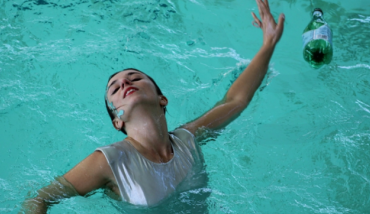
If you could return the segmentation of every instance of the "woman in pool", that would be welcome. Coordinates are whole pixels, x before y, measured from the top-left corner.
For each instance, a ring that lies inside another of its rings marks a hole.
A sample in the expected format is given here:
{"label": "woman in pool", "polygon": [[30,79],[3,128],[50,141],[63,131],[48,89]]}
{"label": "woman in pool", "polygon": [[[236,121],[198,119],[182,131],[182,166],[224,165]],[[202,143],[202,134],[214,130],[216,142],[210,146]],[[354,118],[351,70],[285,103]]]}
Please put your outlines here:
{"label": "woman in pool", "polygon": [[40,190],[38,196],[25,202],[25,211],[35,213],[46,213],[49,204],[63,198],[79,195],[84,195],[98,188],[109,188],[124,200],[133,204],[146,205],[156,204],[179,188],[180,184],[196,175],[198,166],[202,164],[201,153],[198,146],[194,141],[195,136],[199,136],[203,130],[217,130],[224,127],[237,117],[246,108],[267,72],[269,62],[275,47],[282,34],[285,16],[281,14],[277,25],[272,17],[267,0],[257,0],[261,21],[252,12],[253,24],[263,29],[263,45],[252,61],[232,85],[222,100],[214,107],[202,116],[169,133],[165,116],[165,109],[168,101],[153,80],[147,75],[136,69],[126,69],[111,76],[107,84],[106,97],[107,109],[115,128],[126,133],[128,137],[122,141],[111,145],[99,148],[67,173],[48,186]]}

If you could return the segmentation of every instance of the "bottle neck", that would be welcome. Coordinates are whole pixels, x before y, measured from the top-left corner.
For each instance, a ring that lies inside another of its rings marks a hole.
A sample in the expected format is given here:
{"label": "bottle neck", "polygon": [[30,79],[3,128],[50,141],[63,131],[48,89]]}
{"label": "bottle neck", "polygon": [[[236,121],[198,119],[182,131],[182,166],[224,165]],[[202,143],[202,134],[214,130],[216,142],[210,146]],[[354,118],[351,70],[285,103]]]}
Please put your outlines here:
{"label": "bottle neck", "polygon": [[323,14],[319,11],[314,11],[313,16],[313,20],[323,20]]}

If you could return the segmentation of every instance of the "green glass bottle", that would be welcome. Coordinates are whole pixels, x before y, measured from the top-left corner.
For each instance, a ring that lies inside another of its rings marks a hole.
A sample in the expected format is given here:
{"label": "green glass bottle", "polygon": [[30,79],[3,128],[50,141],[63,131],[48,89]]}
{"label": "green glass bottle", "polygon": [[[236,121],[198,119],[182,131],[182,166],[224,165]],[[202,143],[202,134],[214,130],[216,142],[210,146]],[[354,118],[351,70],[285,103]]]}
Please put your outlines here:
{"label": "green glass bottle", "polygon": [[332,34],[330,29],[326,22],[324,21],[323,17],[323,13],[320,8],[316,8],[313,12],[313,17],[311,21],[305,29],[302,36],[303,44],[303,55],[305,60],[314,68],[319,68],[325,64],[329,64],[331,62],[333,54],[332,38]]}

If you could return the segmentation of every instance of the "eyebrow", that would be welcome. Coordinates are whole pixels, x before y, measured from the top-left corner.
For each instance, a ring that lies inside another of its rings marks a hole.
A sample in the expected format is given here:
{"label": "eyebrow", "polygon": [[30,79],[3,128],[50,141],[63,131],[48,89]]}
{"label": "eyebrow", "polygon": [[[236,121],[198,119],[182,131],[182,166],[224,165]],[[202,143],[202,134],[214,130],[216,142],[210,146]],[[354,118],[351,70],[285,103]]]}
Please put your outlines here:
{"label": "eyebrow", "polygon": [[[126,75],[129,76],[130,76],[134,74],[141,74],[138,72],[130,72]],[[111,86],[117,82],[117,80],[115,80],[108,86],[107,91],[108,91]]]}

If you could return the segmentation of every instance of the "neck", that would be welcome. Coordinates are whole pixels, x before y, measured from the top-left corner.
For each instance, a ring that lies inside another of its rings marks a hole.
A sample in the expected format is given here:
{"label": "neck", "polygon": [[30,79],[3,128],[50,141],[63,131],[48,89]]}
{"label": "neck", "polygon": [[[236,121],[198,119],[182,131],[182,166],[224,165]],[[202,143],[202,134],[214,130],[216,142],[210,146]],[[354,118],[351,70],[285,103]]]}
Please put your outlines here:
{"label": "neck", "polygon": [[171,143],[169,137],[166,119],[162,108],[155,109],[155,111],[147,109],[142,109],[136,108],[135,112],[132,113],[130,118],[136,118],[133,120],[129,120],[125,122],[125,127],[129,138],[134,139],[134,142],[132,142],[137,150],[143,154],[146,154],[150,156],[154,155],[159,155],[161,159],[166,159],[172,155]]}

